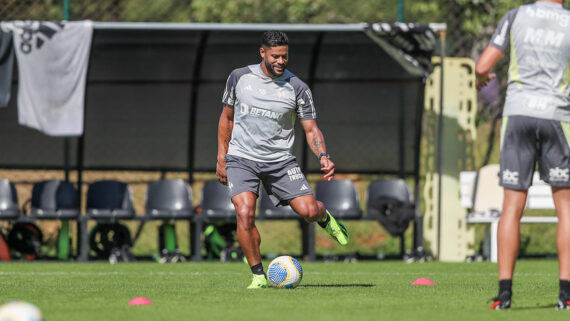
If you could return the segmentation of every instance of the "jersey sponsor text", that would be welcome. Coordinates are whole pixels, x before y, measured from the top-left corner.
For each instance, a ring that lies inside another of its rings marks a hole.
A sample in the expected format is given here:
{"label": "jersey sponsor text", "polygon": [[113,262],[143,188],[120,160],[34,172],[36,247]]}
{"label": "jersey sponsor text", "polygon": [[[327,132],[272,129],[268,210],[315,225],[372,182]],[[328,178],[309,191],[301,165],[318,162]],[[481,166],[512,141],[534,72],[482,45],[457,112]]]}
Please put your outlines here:
{"label": "jersey sponsor text", "polygon": [[240,103],[240,113],[243,115],[248,115],[258,117],[262,117],[276,120],[280,120],[285,115],[282,113],[268,110],[260,108],[255,107],[251,107],[244,103]]}
{"label": "jersey sponsor text", "polygon": [[562,169],[558,167],[554,167],[556,168],[551,168],[549,171],[549,178],[551,182],[568,182],[569,178],[570,178],[569,171],[570,171],[568,168]]}
{"label": "jersey sponsor text", "polygon": [[537,29],[528,27],[526,30],[525,35],[523,41],[534,45],[552,47],[559,47],[562,45],[565,35],[563,32],[559,32],[552,30],[548,29],[536,28]]}
{"label": "jersey sponsor text", "polygon": [[519,183],[519,172],[515,171],[510,171],[507,169],[505,169],[502,174],[502,179],[503,183],[511,185],[518,185]]}
{"label": "jersey sponsor text", "polygon": [[544,111],[548,108],[550,100],[549,98],[545,97],[536,96],[534,97],[530,97],[527,102],[527,107],[532,110],[537,111]]}
{"label": "jersey sponsor text", "polygon": [[551,10],[540,8],[528,6],[526,9],[526,13],[531,17],[541,19],[555,20],[561,27],[568,27],[569,23],[570,16]]}
{"label": "jersey sponsor text", "polygon": [[290,181],[292,181],[302,179],[304,178],[304,176],[301,171],[299,167],[295,167],[287,171]]}

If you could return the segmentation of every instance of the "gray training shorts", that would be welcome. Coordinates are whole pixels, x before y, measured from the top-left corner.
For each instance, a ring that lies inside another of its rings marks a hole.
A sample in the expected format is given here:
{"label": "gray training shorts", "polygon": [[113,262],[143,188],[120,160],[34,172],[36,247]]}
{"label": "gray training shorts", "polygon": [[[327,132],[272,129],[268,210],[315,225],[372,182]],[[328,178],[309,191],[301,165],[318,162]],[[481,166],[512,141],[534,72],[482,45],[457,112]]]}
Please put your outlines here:
{"label": "gray training shorts", "polygon": [[285,206],[289,204],[290,200],[300,196],[312,194],[312,190],[308,182],[296,162],[295,156],[283,161],[273,162],[258,162],[244,158],[232,155],[225,155],[228,186],[232,197],[241,193],[249,191],[259,196],[260,179],[271,200],[275,206],[281,205]]}
{"label": "gray training shorts", "polygon": [[532,184],[532,179],[537,161],[541,179],[552,186],[561,187],[570,187],[570,149],[569,145],[570,133],[570,123],[524,116],[509,116],[503,118],[501,133],[500,174],[500,185],[507,189],[520,190],[527,190]]}

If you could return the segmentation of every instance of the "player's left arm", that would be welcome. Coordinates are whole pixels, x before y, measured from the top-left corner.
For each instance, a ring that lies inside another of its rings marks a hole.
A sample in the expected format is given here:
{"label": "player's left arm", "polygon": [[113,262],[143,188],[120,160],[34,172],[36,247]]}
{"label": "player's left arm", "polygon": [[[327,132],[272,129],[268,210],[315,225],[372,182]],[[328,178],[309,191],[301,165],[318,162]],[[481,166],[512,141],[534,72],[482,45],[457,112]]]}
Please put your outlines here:
{"label": "player's left arm", "polygon": [[[315,119],[307,119],[300,121],[303,128],[305,132],[306,139],[309,146],[313,152],[317,157],[322,154],[326,154],[326,147],[323,134],[318,127]],[[327,156],[321,156],[320,159],[321,170],[325,173],[323,178],[328,181],[332,180],[334,177],[334,173],[335,165]]]}

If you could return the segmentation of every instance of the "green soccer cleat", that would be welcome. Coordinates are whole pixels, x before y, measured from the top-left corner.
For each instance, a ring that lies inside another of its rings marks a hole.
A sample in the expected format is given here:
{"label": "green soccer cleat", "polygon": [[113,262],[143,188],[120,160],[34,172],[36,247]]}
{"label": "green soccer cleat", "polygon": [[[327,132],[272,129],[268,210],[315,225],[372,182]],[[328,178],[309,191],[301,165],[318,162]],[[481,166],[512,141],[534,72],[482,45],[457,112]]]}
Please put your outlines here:
{"label": "green soccer cleat", "polygon": [[343,245],[343,246],[348,244],[349,239],[349,235],[347,230],[345,226],[341,223],[336,220],[327,210],[326,212],[329,217],[329,221],[325,228],[326,231],[335,239],[336,239],[339,244]]}
{"label": "green soccer cleat", "polygon": [[268,283],[266,278],[265,275],[261,275],[253,274],[251,284],[246,288],[249,289],[253,289],[266,288],[268,287]]}

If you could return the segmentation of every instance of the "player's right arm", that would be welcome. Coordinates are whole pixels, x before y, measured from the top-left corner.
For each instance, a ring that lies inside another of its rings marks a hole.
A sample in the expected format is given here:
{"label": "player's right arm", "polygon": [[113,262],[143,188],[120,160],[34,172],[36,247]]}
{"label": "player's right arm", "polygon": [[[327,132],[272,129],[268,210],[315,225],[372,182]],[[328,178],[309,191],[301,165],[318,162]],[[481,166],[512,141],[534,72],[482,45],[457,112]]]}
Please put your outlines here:
{"label": "player's right arm", "polygon": [[219,120],[218,129],[218,148],[217,157],[216,174],[219,181],[226,186],[227,183],[225,154],[227,154],[232,134],[234,122],[234,105],[236,101],[236,94],[235,89],[240,75],[250,70],[246,67],[234,70],[233,70],[228,77],[222,99],[222,112]]}
{"label": "player's right arm", "polygon": [[510,35],[512,26],[518,12],[518,8],[509,11],[501,20],[494,33],[489,44],[484,51],[478,61],[475,68],[476,78],[476,88],[479,89],[485,86],[490,81],[496,77],[495,73],[490,72],[492,69],[503,56],[503,55],[509,47],[510,43]]}
{"label": "player's right arm", "polygon": [[226,170],[225,167],[226,165],[225,156],[228,152],[229,144],[232,135],[234,119],[234,109],[226,105],[224,105],[219,121],[218,128],[218,150],[217,157],[216,174],[219,181],[223,184],[227,184]]}
{"label": "player's right arm", "polygon": [[490,72],[495,65],[503,56],[503,52],[496,48],[492,46],[488,46],[484,51],[477,63],[475,68],[476,78],[476,88],[479,89],[487,85],[487,83],[495,78],[496,74]]}

